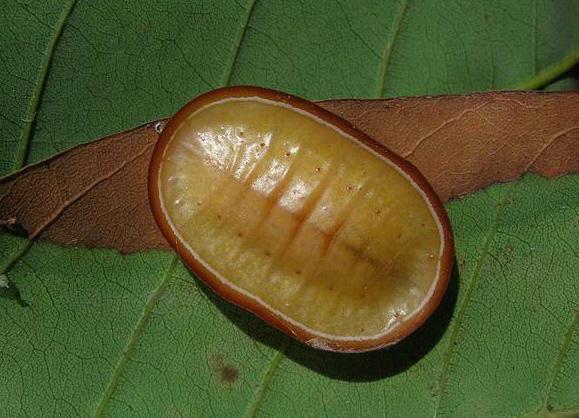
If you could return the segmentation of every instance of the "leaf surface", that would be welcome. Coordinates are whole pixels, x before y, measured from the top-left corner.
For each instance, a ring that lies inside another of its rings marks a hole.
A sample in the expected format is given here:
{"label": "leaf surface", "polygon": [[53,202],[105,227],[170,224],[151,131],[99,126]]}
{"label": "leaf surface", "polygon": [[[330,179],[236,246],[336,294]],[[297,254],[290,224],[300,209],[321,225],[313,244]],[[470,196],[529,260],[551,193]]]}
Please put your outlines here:
{"label": "leaf surface", "polygon": [[[212,295],[168,253],[152,251],[123,256],[114,251],[29,242],[7,233],[0,236],[1,271],[19,288],[27,308],[6,297],[0,300],[0,399],[5,415],[216,416],[321,416],[471,416],[576,415],[579,411],[579,287],[579,181],[574,174],[550,180],[527,174],[522,180],[489,188],[447,205],[456,238],[457,262],[452,285],[439,311],[416,333],[390,350],[355,356],[334,355],[303,348],[251,316]],[[280,89],[316,100],[466,92],[546,85],[573,65],[579,57],[579,2],[352,2],[329,0],[310,2],[236,1],[194,2],[2,2],[0,13],[0,170],[4,175],[26,163],[33,163],[91,139],[116,133],[171,114],[196,94],[229,83],[249,83]]]}

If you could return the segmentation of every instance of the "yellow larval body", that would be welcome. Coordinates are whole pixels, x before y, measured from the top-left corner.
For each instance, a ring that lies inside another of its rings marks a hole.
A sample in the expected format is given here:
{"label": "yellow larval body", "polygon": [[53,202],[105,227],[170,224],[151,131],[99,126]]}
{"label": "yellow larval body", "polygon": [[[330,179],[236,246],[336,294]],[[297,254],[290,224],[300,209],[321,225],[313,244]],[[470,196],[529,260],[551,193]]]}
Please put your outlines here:
{"label": "yellow larval body", "polygon": [[177,127],[164,152],[158,179],[163,209],[176,235],[186,242],[191,253],[221,280],[258,300],[283,317],[309,329],[315,334],[354,338],[372,337],[385,332],[417,313],[430,296],[438,279],[444,242],[441,226],[428,199],[410,177],[381,155],[319,118],[278,102],[249,97],[217,101],[194,112]]}

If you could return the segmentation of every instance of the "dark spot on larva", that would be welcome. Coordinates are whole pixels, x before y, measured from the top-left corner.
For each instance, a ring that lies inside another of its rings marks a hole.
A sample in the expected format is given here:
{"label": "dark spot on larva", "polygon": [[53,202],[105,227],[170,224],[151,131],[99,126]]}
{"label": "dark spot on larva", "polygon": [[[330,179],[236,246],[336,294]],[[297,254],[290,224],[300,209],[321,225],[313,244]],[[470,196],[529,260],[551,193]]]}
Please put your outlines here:
{"label": "dark spot on larva", "polygon": [[365,294],[361,294],[360,297],[362,299],[363,299],[367,296]]}
{"label": "dark spot on larva", "polygon": [[402,234],[398,234],[397,237],[399,240],[401,238]]}
{"label": "dark spot on larva", "polygon": [[373,212],[377,215],[380,214],[380,210],[378,209],[377,209]]}
{"label": "dark spot on larva", "polygon": [[219,214],[217,214],[217,219],[221,219],[221,215]]}
{"label": "dark spot on larva", "polygon": [[265,255],[269,257],[271,254],[269,251],[265,251]]}
{"label": "dark spot on larva", "polygon": [[224,385],[229,386],[233,385],[240,377],[242,375],[237,367],[224,361],[223,357],[219,356],[215,356],[210,359],[211,369],[214,374]]}
{"label": "dark spot on larva", "polygon": [[320,172],[322,170],[321,167],[317,167],[315,171],[318,172]]}
{"label": "dark spot on larva", "polygon": [[289,157],[291,154],[291,152],[286,152],[285,155]]}
{"label": "dark spot on larva", "polygon": [[238,232],[237,235],[238,237],[242,237],[244,235],[240,232]]}
{"label": "dark spot on larva", "polygon": [[264,147],[265,145],[266,144],[262,142],[258,145],[261,147]]}
{"label": "dark spot on larva", "polygon": [[333,286],[329,286],[328,289],[330,291],[334,290],[333,289]]}
{"label": "dark spot on larva", "polygon": [[352,189],[352,186],[347,186],[346,190],[347,189],[349,191],[353,190]]}
{"label": "dark spot on larva", "polygon": [[425,227],[425,223],[421,223],[421,227]]}
{"label": "dark spot on larva", "polygon": [[298,276],[299,274],[300,276],[301,272],[300,270],[296,270],[295,272]]}

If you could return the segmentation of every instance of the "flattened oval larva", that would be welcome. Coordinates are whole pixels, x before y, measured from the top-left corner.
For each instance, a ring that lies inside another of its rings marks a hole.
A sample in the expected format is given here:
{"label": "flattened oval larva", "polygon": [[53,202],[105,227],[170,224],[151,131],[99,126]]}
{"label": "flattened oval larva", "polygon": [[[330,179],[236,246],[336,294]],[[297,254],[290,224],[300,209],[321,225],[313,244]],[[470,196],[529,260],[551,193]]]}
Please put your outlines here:
{"label": "flattened oval larva", "polygon": [[308,101],[276,91],[256,87],[238,86],[216,90],[199,96],[177,112],[163,128],[155,148],[149,170],[149,197],[155,218],[162,232],[189,268],[221,296],[257,315],[289,335],[315,348],[346,352],[368,351],[396,343],[421,325],[438,305],[448,284],[454,253],[450,224],[441,202],[423,176],[409,163],[369,138],[343,120]]}

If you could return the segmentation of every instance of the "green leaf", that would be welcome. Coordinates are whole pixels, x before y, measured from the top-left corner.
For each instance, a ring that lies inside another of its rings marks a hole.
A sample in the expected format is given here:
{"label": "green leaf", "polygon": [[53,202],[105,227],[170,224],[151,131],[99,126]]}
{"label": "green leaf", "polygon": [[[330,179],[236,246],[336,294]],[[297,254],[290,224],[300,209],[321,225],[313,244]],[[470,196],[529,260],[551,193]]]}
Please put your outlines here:
{"label": "green leaf", "polygon": [[[340,355],[309,350],[208,291],[170,254],[153,252],[123,256],[113,251],[61,247],[44,243],[34,243],[6,234],[0,235],[0,271],[21,294],[23,305],[11,297],[0,298],[0,401],[3,415],[212,416],[387,416],[578,416],[579,410],[579,176],[569,175],[553,181],[529,175],[517,182],[494,186],[447,205],[455,234],[457,258],[452,284],[440,309],[418,332],[389,350],[357,355]],[[229,83],[250,83],[281,89],[313,99],[452,93],[547,85],[579,60],[579,2],[422,1],[376,2],[362,1],[277,2],[272,0],[169,2],[58,1],[44,2],[1,0],[0,21],[0,173],[4,174],[78,144],[171,114],[196,94]]]}

